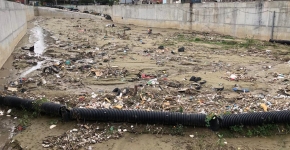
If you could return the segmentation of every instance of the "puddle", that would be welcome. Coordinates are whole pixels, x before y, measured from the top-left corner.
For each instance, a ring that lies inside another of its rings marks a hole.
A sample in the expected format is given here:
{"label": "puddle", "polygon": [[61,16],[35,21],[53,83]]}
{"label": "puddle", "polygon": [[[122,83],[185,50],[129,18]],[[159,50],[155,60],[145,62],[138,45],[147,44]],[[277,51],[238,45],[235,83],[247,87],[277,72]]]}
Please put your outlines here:
{"label": "puddle", "polygon": [[[46,47],[45,40],[46,33],[45,35],[44,32],[43,28],[42,28],[35,23],[36,26],[35,27],[31,29],[31,34],[29,38],[29,42],[32,43],[34,43],[34,55],[40,57],[41,57]],[[34,71],[41,68],[42,64],[46,61],[41,61],[36,63],[38,64],[34,66],[30,68],[29,68],[23,72],[23,73],[19,76],[24,77]]]}
{"label": "puddle", "polygon": [[37,26],[31,29],[32,35],[30,35],[29,41],[30,43],[34,43],[34,51],[36,56],[41,56],[43,53],[46,47],[46,45],[44,41],[44,39],[46,35],[45,36],[43,29],[39,26]]}
{"label": "puddle", "polygon": [[[14,134],[14,132],[13,132],[15,128],[16,122],[16,121],[12,119],[14,118],[8,117],[4,114],[3,116],[0,116],[1,123],[0,126],[0,149],[4,149],[3,148],[8,140],[12,138]],[[3,109],[0,108],[0,113],[3,112]]]}
{"label": "puddle", "polygon": [[30,68],[21,74],[20,77],[24,77],[30,73],[36,70],[41,68],[42,64],[46,61],[39,61],[41,62],[37,62],[37,65]]}

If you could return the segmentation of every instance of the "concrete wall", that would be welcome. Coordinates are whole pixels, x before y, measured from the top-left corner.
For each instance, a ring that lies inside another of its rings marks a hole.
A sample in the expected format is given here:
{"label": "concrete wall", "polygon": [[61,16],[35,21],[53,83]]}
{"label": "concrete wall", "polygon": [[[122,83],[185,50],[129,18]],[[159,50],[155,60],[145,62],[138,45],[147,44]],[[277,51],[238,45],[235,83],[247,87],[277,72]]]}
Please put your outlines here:
{"label": "concrete wall", "polygon": [[77,6],[81,10],[92,10],[99,13],[105,13],[111,15],[114,22],[128,24],[132,24],[149,27],[171,28],[209,32],[214,32],[242,38],[247,37],[251,37],[263,40],[269,40],[271,36],[271,29],[273,21],[273,12],[276,11],[274,34],[274,39],[279,39],[290,40],[290,1],[273,1],[269,2],[243,2],[205,3],[193,4],[191,9],[189,4],[173,4],[151,5],[136,5],[126,6],[122,5],[106,6]]}
{"label": "concrete wall", "polygon": [[[92,5],[84,6],[80,5],[82,6],[78,6],[78,9],[81,11],[86,11],[84,10],[90,11],[94,11],[100,13],[112,15],[113,13],[113,7],[115,8],[119,6],[122,6],[120,5],[115,5],[111,6],[103,5]],[[133,7],[135,7],[135,5],[130,6]]]}
{"label": "concrete wall", "polygon": [[31,20],[34,18],[34,14],[33,7],[27,6],[18,3],[3,1],[5,0],[0,0],[0,69],[2,66],[11,54],[13,51],[15,47],[25,34],[27,31],[27,21]]}
{"label": "concrete wall", "polygon": [[40,7],[39,6],[35,12],[35,15],[38,16],[50,17],[65,18],[88,18],[95,19],[99,19],[103,18],[101,16],[97,16],[89,14],[77,12],[67,11],[69,10],[63,10],[55,8]]}

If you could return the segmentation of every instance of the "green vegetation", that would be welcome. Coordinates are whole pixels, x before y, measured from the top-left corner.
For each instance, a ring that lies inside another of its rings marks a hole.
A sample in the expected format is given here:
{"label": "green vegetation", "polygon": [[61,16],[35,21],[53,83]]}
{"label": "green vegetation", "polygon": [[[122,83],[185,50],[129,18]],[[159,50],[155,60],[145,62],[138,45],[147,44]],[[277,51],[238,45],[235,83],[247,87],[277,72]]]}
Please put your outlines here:
{"label": "green vegetation", "polygon": [[236,48],[255,49],[261,50],[262,49],[267,48],[267,46],[275,46],[277,45],[272,43],[256,40],[252,37],[243,39],[236,39],[233,37],[228,35],[224,36],[222,36],[216,39],[214,38],[210,38],[206,36],[202,38],[200,38],[200,37],[188,34],[179,34],[175,36],[175,38],[171,41],[164,41],[164,43],[162,43],[164,46],[175,45],[175,44],[180,42],[191,43],[196,43],[213,44],[221,46],[226,49]]}
{"label": "green vegetation", "polygon": [[201,41],[201,39],[199,38],[195,38],[194,42],[195,41]]}
{"label": "green vegetation", "polygon": [[41,105],[46,102],[47,102],[49,101],[45,98],[41,98],[43,99],[33,101],[33,106],[34,112],[33,110],[32,116],[35,118],[39,116],[40,116],[41,112]]}
{"label": "green vegetation", "polygon": [[41,107],[40,107],[43,103],[48,101],[47,99],[43,98],[39,100],[35,100],[32,104],[33,111],[30,111],[26,109],[23,106],[21,110],[14,109],[13,108],[12,113],[11,115],[16,116],[20,119],[18,119],[19,121],[19,125],[23,127],[27,127],[27,126],[31,125],[31,119],[39,117],[41,114]]}
{"label": "green vegetation", "polygon": [[223,134],[219,134],[219,132],[217,135],[219,139],[218,138],[217,145],[219,146],[223,146],[228,143],[226,141],[223,137]]}
{"label": "green vegetation", "polygon": [[211,113],[207,115],[205,120],[206,124],[206,127],[210,127],[210,123],[209,123],[212,118],[213,118],[214,114],[212,113]]}
{"label": "green vegetation", "polygon": [[191,36],[186,36],[182,34],[181,34],[177,35],[177,36],[175,40],[179,42],[191,42],[195,41],[196,38]]}
{"label": "green vegetation", "polygon": [[262,124],[264,125],[254,126],[250,126],[238,125],[229,127],[229,129],[222,130],[221,132],[227,137],[237,137],[241,136],[248,137],[263,136],[267,136],[276,135],[277,133],[282,134],[287,134],[290,132],[290,128],[289,124],[282,125],[274,124]]}
{"label": "green vegetation", "polygon": [[226,35],[222,37],[225,39],[233,39],[235,38],[229,35]]}
{"label": "green vegetation", "polygon": [[47,124],[52,125],[56,125],[58,122],[58,120],[51,120],[47,122],[49,123]]}
{"label": "green vegetation", "polygon": [[19,119],[19,125],[23,126],[21,127],[26,127],[30,125],[31,123],[30,124],[30,119],[29,115],[25,113],[26,114],[22,114],[24,115]]}
{"label": "green vegetation", "polygon": [[179,108],[179,112],[182,113],[183,113],[183,107],[181,105]]}
{"label": "green vegetation", "polygon": [[184,135],[184,129],[183,125],[179,124],[179,125],[174,126],[171,128],[171,132],[169,132],[173,135]]}

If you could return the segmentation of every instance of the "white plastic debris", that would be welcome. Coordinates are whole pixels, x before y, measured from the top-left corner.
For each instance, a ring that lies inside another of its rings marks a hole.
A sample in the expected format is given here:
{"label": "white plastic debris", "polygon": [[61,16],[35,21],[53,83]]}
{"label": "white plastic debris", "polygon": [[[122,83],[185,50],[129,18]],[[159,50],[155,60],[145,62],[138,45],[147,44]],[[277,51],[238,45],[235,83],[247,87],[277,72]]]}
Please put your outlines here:
{"label": "white plastic debris", "polygon": [[41,145],[45,148],[49,148],[49,145],[43,144]]}
{"label": "white plastic debris", "polygon": [[152,85],[159,84],[159,81],[158,83],[157,78],[155,78],[150,80],[146,83],[149,85]]}
{"label": "white plastic debris", "polygon": [[284,75],[282,74],[278,74],[278,78],[277,76],[278,79],[283,79],[284,77]]}
{"label": "white plastic debris", "polygon": [[91,94],[93,95],[90,97],[95,98],[97,97],[97,93],[96,95],[93,91]]}
{"label": "white plastic debris", "polygon": [[231,74],[230,79],[235,80],[237,77],[237,75],[233,74]]}
{"label": "white plastic debris", "polygon": [[12,110],[10,108],[7,112],[7,114],[10,114]]}
{"label": "white plastic debris", "polygon": [[51,125],[50,128],[51,129],[55,128],[57,126],[55,125]]}
{"label": "white plastic debris", "polygon": [[0,111],[0,116],[3,116],[4,114],[4,112],[2,111]]}
{"label": "white plastic debris", "polygon": [[194,138],[194,135],[188,135],[192,138]]}
{"label": "white plastic debris", "polygon": [[77,132],[79,130],[77,129],[72,129],[73,132]]}
{"label": "white plastic debris", "polygon": [[45,79],[44,78],[40,79],[42,80],[42,84],[45,85],[47,83]]}

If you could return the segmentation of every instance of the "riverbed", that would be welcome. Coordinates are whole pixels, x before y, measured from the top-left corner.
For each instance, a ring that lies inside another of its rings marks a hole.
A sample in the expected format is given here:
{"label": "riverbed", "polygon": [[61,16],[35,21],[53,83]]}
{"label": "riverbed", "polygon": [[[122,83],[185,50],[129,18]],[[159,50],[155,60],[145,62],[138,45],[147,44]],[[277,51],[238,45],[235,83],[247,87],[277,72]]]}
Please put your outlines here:
{"label": "riverbed", "polygon": [[[149,36],[146,27],[140,27],[126,24],[126,32],[124,25],[116,24],[116,28],[105,27],[113,22],[101,20],[82,19],[78,18],[65,20],[58,18],[44,18],[40,17],[29,25],[29,31],[16,48],[14,53],[1,71],[1,88],[20,77],[25,78],[31,78],[31,82],[24,85],[25,92],[6,92],[22,97],[36,99],[43,98],[72,107],[123,109],[141,109],[149,111],[169,111],[178,112],[182,111],[197,113],[233,113],[260,112],[264,111],[259,104],[266,103],[268,111],[288,109],[288,98],[275,100],[276,93],[287,81],[279,80],[276,76],[288,78],[289,72],[286,68],[289,64],[285,61],[275,58],[269,51],[277,50],[286,51],[289,47],[279,46],[274,47],[270,45],[259,50],[243,47],[239,49],[231,45],[221,45],[220,40],[242,41],[246,42],[242,39],[226,39],[222,36],[213,35],[209,38],[204,38],[200,35],[177,30],[153,28],[153,34]],[[254,136],[227,136],[222,132],[214,132],[206,128],[202,128],[175,126],[168,126],[160,124],[149,125],[141,125],[134,123],[93,122],[79,121],[63,122],[58,118],[41,116],[37,118],[29,118],[31,125],[10,139],[24,149],[45,149],[47,138],[52,137],[52,146],[67,146],[63,137],[73,131],[90,129],[95,127],[100,128],[100,132],[106,132],[118,133],[120,126],[122,134],[114,138],[110,136],[96,144],[89,143],[79,149],[196,149],[290,149],[289,137],[284,130],[279,128],[269,137],[262,136],[258,137]],[[111,91],[116,87],[122,88],[126,87],[130,88],[138,83],[148,87],[139,89],[137,99],[131,99],[129,95],[120,99]],[[4,127],[1,136],[9,141],[16,121],[15,116],[8,117],[4,116],[1,121]],[[188,94],[184,93],[183,89],[189,89],[193,86],[189,80],[192,75],[199,76],[208,81],[199,92],[194,91]],[[60,72],[43,74],[43,68],[52,65],[62,68]],[[149,82],[145,77],[158,76],[162,88]],[[37,65],[28,64],[26,59],[17,57],[17,62],[13,56],[23,56],[33,56]],[[235,93],[231,88],[237,85],[248,89],[252,92]],[[20,47],[33,44],[35,48],[35,53],[26,53]],[[238,81],[228,78],[235,73],[243,74],[245,78]],[[225,90],[220,93],[213,90],[223,84]],[[113,72],[106,74],[107,68],[121,68]],[[123,67],[129,72],[126,76],[120,73]],[[141,70],[144,78],[138,79],[136,74]],[[254,99],[253,95],[266,95],[261,99]],[[57,139],[62,139],[64,145],[57,145]],[[178,52],[178,48],[185,46],[185,52]],[[82,69],[83,66],[95,66],[89,69]],[[172,86],[162,84],[170,81]],[[148,95],[142,96],[145,89]],[[160,44],[166,48],[159,49]],[[62,61],[63,65],[55,64]],[[41,78],[45,79],[46,83],[42,82]],[[12,66],[18,66],[17,70]],[[91,69],[95,69],[93,75]]]}

